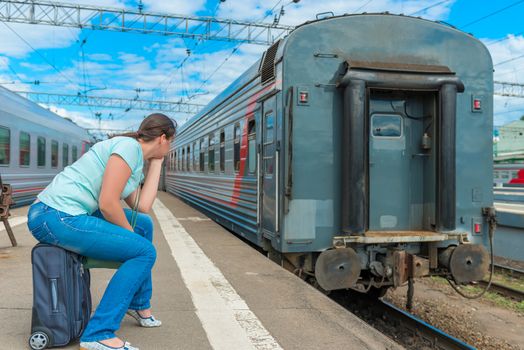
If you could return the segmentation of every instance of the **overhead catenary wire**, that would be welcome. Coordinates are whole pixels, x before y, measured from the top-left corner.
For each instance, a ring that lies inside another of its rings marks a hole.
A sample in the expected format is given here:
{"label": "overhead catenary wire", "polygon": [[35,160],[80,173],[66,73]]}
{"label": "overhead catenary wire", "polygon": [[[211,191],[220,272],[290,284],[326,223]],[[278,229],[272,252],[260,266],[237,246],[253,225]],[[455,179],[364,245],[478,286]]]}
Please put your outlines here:
{"label": "overhead catenary wire", "polygon": [[499,62],[493,65],[494,67],[497,66],[505,64],[519,59],[524,58],[524,54],[522,55],[521,55],[514,57],[511,58],[501,62]]}
{"label": "overhead catenary wire", "polygon": [[[231,56],[237,52],[241,45],[245,44],[243,42],[238,44],[232,49],[232,50],[212,73],[202,82],[198,88],[193,91],[195,91],[189,99],[193,98],[202,87],[213,77],[224,64],[228,61]],[[283,0],[278,0],[272,8],[268,11],[267,11],[265,15],[260,21],[263,21],[268,17],[273,14],[273,12],[282,1]],[[284,8],[294,2],[293,0],[284,5]]]}
{"label": "overhead catenary wire", "polygon": [[69,82],[74,85],[78,85],[75,83],[61,71],[52,63],[42,54],[36,49],[26,40],[15,30],[8,25],[7,23],[3,22],[1,23],[5,26],[21,40],[37,54],[49,65],[57,72]]}
{"label": "overhead catenary wire", "polygon": [[374,0],[368,0],[366,3],[359,7],[355,10],[354,9],[353,13],[357,13],[358,12],[364,8]]}
{"label": "overhead catenary wire", "polygon": [[[506,37],[491,41],[490,41],[485,44],[489,46],[503,41],[509,40],[512,37],[508,35]],[[521,32],[514,34],[513,33],[513,37],[515,37],[524,34],[524,31],[521,31]]]}
{"label": "overhead catenary wire", "polygon": [[520,0],[498,10],[492,12],[479,18],[472,21],[460,27],[462,29],[467,27],[473,24],[475,24],[485,19],[495,15],[506,10],[510,8],[518,5],[522,3],[524,3],[524,0]]}
{"label": "overhead catenary wire", "polygon": [[409,15],[409,16],[413,16],[420,13],[424,12],[430,9],[445,3],[449,2],[451,0],[442,0],[444,1],[440,1],[429,6],[425,7],[410,14]]}

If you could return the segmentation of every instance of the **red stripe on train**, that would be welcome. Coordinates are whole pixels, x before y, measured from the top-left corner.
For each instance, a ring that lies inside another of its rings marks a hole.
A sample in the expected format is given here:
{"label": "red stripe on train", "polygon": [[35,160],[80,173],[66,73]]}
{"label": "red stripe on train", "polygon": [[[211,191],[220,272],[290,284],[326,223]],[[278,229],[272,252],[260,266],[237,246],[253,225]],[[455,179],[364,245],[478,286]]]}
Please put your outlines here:
{"label": "red stripe on train", "polygon": [[239,172],[235,176],[233,192],[231,199],[231,205],[235,208],[238,204],[242,179],[245,173],[245,165],[247,156],[248,140],[248,119],[255,109],[256,105],[256,102],[260,96],[267,91],[275,87],[275,81],[273,83],[267,86],[255,94],[249,99],[244,120],[244,125],[243,130],[241,136],[240,159]]}
{"label": "red stripe on train", "polygon": [[46,187],[35,187],[33,188],[16,189],[13,189],[13,193],[17,193],[30,192],[38,190],[42,190]]}

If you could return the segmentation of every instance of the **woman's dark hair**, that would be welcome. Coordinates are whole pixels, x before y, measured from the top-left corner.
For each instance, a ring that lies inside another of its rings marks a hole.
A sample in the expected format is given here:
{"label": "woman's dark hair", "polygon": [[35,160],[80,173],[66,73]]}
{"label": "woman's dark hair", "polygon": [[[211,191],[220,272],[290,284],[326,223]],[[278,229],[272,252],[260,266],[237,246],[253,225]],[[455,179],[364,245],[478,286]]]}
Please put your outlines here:
{"label": "woman's dark hair", "polygon": [[176,134],[177,122],[163,114],[159,113],[153,113],[148,116],[144,119],[140,125],[139,129],[135,132],[129,132],[117,135],[113,135],[110,137],[123,136],[131,137],[137,139],[141,139],[144,141],[150,141],[164,134],[165,134],[168,139]]}

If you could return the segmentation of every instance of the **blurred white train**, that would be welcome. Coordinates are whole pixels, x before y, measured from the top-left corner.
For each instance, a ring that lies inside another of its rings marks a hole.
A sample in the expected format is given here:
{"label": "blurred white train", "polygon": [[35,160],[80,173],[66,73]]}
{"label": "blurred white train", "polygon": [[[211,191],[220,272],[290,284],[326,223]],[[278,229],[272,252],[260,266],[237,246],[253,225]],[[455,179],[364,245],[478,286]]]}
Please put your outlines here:
{"label": "blurred white train", "polygon": [[56,174],[75,161],[90,148],[94,141],[87,131],[69,120],[65,119],[26,99],[0,86],[0,174],[3,182],[13,185],[13,198],[16,206],[26,205],[33,201],[38,193],[43,190]]}

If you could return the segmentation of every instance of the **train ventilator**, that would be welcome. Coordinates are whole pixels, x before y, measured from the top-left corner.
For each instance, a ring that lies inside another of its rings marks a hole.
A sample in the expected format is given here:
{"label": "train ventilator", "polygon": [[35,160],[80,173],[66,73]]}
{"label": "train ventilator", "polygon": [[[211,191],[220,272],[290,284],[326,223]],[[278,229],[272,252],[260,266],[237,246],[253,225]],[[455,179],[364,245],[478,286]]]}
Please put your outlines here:
{"label": "train ventilator", "polygon": [[168,161],[165,177],[166,189],[207,213],[213,219],[266,250],[269,256],[326,290],[353,288],[360,291],[381,294],[388,288],[402,285],[416,277],[440,275],[458,285],[481,279],[488,273],[490,257],[488,251],[495,227],[492,192],[493,67],[490,55],[483,43],[470,35],[450,26],[423,19],[389,14],[364,14],[333,17],[305,23],[271,46],[256,63],[182,127]]}

